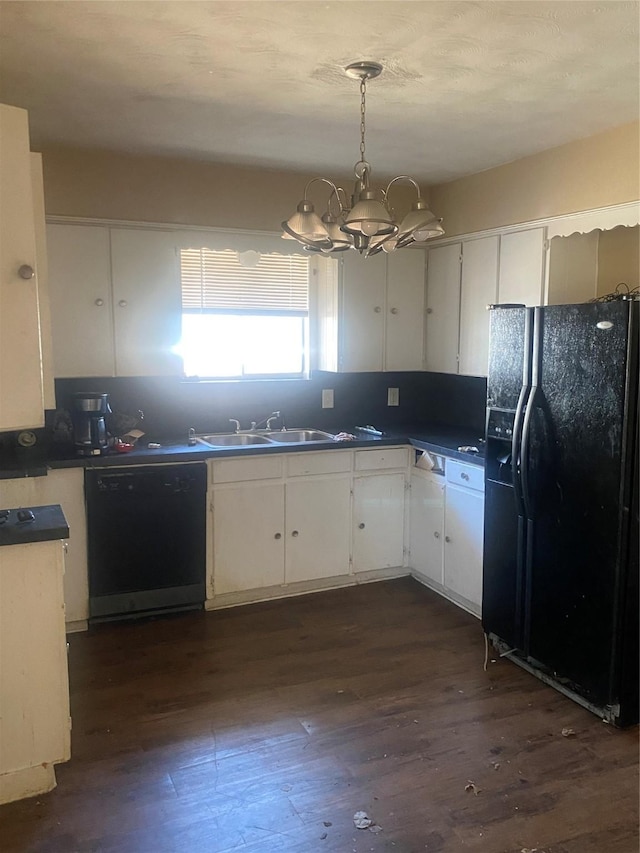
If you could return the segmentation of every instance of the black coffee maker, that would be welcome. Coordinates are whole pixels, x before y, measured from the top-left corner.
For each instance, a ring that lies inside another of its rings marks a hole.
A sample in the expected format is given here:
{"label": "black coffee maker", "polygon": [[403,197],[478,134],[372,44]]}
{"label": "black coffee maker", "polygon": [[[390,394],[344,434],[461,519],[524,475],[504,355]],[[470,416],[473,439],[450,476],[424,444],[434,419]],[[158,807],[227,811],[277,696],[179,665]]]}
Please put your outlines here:
{"label": "black coffee maker", "polygon": [[111,410],[108,401],[108,393],[86,392],[76,392],[72,398],[72,416],[76,451],[79,456],[96,456],[105,454],[108,447],[108,441],[105,417]]}

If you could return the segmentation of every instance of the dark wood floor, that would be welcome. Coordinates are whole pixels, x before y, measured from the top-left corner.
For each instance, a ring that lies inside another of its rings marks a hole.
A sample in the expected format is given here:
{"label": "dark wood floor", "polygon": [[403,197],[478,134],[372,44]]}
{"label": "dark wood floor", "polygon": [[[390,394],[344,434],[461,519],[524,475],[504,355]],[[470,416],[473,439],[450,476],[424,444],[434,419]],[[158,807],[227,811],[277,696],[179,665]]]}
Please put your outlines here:
{"label": "dark wood floor", "polygon": [[[72,761],[57,768],[58,787],[48,795],[0,807],[0,847],[1,851],[156,853],[171,851],[264,853],[468,851],[487,853],[635,853],[638,849],[637,730],[618,732],[504,659],[483,670],[484,644],[478,621],[408,578],[214,613],[193,613],[142,622],[111,624],[71,637],[70,662],[73,726]],[[356,830],[353,815],[364,810],[382,831]],[[562,728],[574,729],[575,736],[563,737]]]}

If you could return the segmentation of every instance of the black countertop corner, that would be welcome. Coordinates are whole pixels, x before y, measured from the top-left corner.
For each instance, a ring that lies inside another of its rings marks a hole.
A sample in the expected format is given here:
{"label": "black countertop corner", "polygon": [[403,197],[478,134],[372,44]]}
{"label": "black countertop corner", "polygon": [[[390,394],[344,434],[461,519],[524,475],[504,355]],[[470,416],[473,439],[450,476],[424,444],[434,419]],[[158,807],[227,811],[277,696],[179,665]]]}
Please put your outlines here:
{"label": "black countertop corner", "polygon": [[[61,506],[55,505],[16,508],[0,510],[0,546],[9,545],[17,545],[69,538],[69,528]],[[29,510],[34,516],[32,520],[19,520],[18,514]]]}

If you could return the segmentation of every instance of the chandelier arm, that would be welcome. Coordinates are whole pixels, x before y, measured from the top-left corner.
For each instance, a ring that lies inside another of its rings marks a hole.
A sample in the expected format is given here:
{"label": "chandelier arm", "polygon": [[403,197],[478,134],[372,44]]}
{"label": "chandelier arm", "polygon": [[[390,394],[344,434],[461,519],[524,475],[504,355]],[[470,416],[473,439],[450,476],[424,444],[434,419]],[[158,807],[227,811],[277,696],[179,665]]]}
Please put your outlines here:
{"label": "chandelier arm", "polygon": [[413,178],[407,175],[400,175],[393,178],[388,184],[384,193],[385,198],[387,198],[390,189],[393,184],[398,181],[405,180],[409,181],[413,185],[416,190],[418,199],[421,199],[421,193],[419,185]]}
{"label": "chandelier arm", "polygon": [[338,191],[338,187],[329,179],[322,176],[318,176],[309,180],[305,186],[303,196],[303,200],[307,200],[307,194],[309,189],[313,183],[318,182],[323,182],[330,186],[335,194],[337,195]]}

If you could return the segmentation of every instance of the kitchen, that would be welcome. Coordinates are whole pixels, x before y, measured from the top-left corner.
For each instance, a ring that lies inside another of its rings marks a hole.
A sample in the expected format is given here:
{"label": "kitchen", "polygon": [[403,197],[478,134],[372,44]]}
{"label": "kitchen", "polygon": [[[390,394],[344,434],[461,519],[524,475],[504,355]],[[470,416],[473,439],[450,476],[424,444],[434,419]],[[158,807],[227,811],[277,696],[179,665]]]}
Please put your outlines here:
{"label": "kitchen", "polygon": [[[585,279],[583,293],[569,301],[587,301],[589,298],[611,292],[620,281],[637,286],[637,199],[638,199],[637,122],[618,120],[602,127],[599,133],[584,133],[566,139],[565,145],[542,145],[527,156],[456,180],[429,183],[429,205],[444,221],[446,236],[428,251],[442,261],[442,279],[435,280],[433,270],[438,265],[429,261],[426,295],[418,288],[418,296],[424,301],[408,311],[422,318],[418,333],[418,363],[406,361],[399,365],[395,361],[400,343],[391,344],[391,324],[396,316],[387,319],[382,327],[365,327],[359,336],[349,333],[347,343],[352,344],[355,335],[358,346],[352,346],[351,358],[361,357],[357,368],[342,365],[342,371],[334,372],[327,366],[312,373],[310,380],[222,383],[182,383],[161,339],[164,323],[149,318],[158,316],[157,289],[152,292],[136,325],[119,325],[114,317],[112,329],[106,335],[96,335],[93,321],[78,301],[63,303],[55,281],[56,269],[52,265],[70,254],[57,250],[49,235],[58,232],[72,241],[80,232],[94,235],[98,243],[109,235],[111,251],[118,240],[128,235],[139,237],[139,246],[148,241],[156,246],[151,254],[156,259],[167,246],[167,234],[175,240],[186,232],[192,237],[195,229],[199,237],[223,234],[226,241],[231,231],[277,233],[279,224],[295,208],[306,176],[283,170],[260,169],[249,165],[216,164],[176,156],[140,155],[133,150],[117,150],[106,138],[102,144],[71,146],[50,142],[33,149],[43,151],[45,200],[49,254],[54,367],[60,359],[71,361],[71,371],[50,369],[50,376],[56,379],[56,398],[66,397],[89,389],[106,392],[116,412],[136,415],[139,409],[145,415],[136,426],[146,434],[141,441],[180,439],[186,444],[189,427],[201,434],[228,430],[230,418],[237,418],[245,431],[253,420],[259,421],[277,410],[285,415],[287,427],[306,427],[339,433],[342,430],[352,432],[359,425],[382,427],[389,435],[378,445],[375,439],[340,445],[339,448],[288,448],[288,453],[257,453],[252,447],[246,458],[236,460],[253,465],[259,457],[285,465],[264,479],[261,487],[299,494],[294,487],[316,480],[326,483],[332,478],[343,490],[340,494],[376,485],[396,489],[412,483],[408,506],[413,498],[413,478],[436,477],[432,470],[413,471],[422,449],[437,455],[449,449],[449,458],[473,469],[481,469],[482,455],[458,451],[458,446],[477,446],[480,451],[484,434],[486,380],[473,364],[487,344],[485,305],[489,302],[527,302],[528,305],[563,302],[563,294],[576,283],[566,272],[572,260],[567,260],[566,242],[577,243],[577,236],[584,238],[572,263],[585,265],[595,251],[600,262]],[[336,636],[349,636],[349,618],[344,611],[339,615],[340,601],[352,602],[351,608],[359,608],[350,617],[373,644],[367,649],[356,644],[355,658],[363,668],[369,653],[379,659],[384,652],[376,638],[374,619],[368,624],[367,608],[377,616],[379,626],[389,623],[388,652],[392,657],[382,664],[391,692],[384,689],[377,698],[372,693],[371,673],[359,680],[357,688],[336,684],[333,694],[338,700],[345,690],[352,700],[346,709],[354,715],[360,702],[368,707],[374,721],[385,702],[402,693],[401,685],[391,676],[404,642],[411,642],[402,636],[402,608],[408,625],[419,625],[420,607],[430,603],[429,624],[437,625],[445,638],[448,631],[458,631],[469,645],[458,649],[460,655],[469,655],[469,689],[481,690],[482,656],[485,654],[481,626],[467,611],[479,614],[479,602],[472,601],[473,594],[459,598],[465,610],[442,611],[446,602],[407,579],[409,568],[415,568],[401,551],[410,546],[410,530],[400,538],[401,557],[383,561],[373,569],[363,562],[363,572],[372,571],[371,580],[388,578],[390,584],[354,584],[354,576],[347,567],[340,585],[326,579],[321,584],[317,575],[314,580],[302,579],[298,590],[330,588],[322,594],[277,602],[278,595],[251,596],[250,591],[237,589],[225,593],[229,598],[222,604],[239,604],[251,600],[274,601],[245,608],[219,609],[214,596],[206,595],[215,612],[206,613],[206,626],[201,622],[180,622],[189,616],[131,624],[113,623],[111,626],[97,626],[88,632],[69,634],[72,698],[74,694],[74,671],[77,677],[77,690],[85,690],[81,701],[77,693],[74,700],[80,703],[71,715],[75,717],[70,764],[58,766],[58,789],[43,799],[46,809],[52,809],[48,820],[54,820],[55,808],[45,804],[59,792],[64,778],[82,761],[82,750],[96,747],[99,761],[122,750],[122,760],[126,764],[126,738],[112,747],[105,732],[112,727],[91,698],[91,682],[100,676],[92,672],[91,650],[94,649],[95,661],[108,660],[118,649],[140,649],[143,659],[177,642],[182,629],[189,644],[186,654],[197,654],[197,636],[202,633],[203,648],[209,630],[229,655],[222,659],[213,647],[214,665],[222,669],[220,684],[233,684],[233,660],[260,683],[259,662],[276,678],[276,673],[260,654],[251,658],[251,634],[257,647],[267,643],[269,620],[282,618],[285,623],[296,622],[317,626],[310,636],[315,657],[328,639],[317,633],[319,616],[312,613],[314,599]],[[86,556],[83,569],[78,556],[86,547],[86,523],[83,518],[82,467],[53,465],[46,476],[3,481],[3,494],[19,494],[17,501],[1,500],[2,507],[34,505],[33,495],[39,493],[48,497],[39,503],[61,503],[71,529],[64,590],[67,619],[75,629],[85,628],[88,614]],[[487,667],[500,668],[501,683],[507,685],[510,677],[542,707],[553,706],[559,720],[565,714],[565,721],[558,727],[575,729],[576,734],[558,738],[560,749],[576,744],[599,756],[604,748],[593,726],[600,721],[593,720],[529,676],[522,674],[508,661],[498,660]],[[349,275],[343,274],[345,291],[360,293],[375,280],[375,294],[368,294],[375,315],[375,306],[396,307],[391,296],[398,287],[391,273],[401,254],[361,259],[354,252],[347,255],[341,262]],[[470,779],[462,778],[462,801],[443,804],[450,818],[421,836],[433,849],[456,849],[455,842],[467,843],[486,817],[472,827],[472,817],[457,815],[462,825],[453,830],[451,827],[451,810],[468,811],[476,806],[475,790],[465,791]],[[111,278],[113,255],[110,252],[89,254],[89,265],[95,271],[106,271],[103,280],[112,290],[86,294],[93,310],[103,308],[94,302],[102,298],[113,318],[122,302],[134,302],[121,290],[122,284]],[[136,678],[143,679],[150,691],[149,704],[133,702],[140,709],[140,723],[150,715],[158,726],[157,733],[165,724],[171,706],[166,690],[147,681],[162,669],[160,658],[146,672],[137,665],[131,668]],[[7,467],[18,465],[33,472],[51,460],[40,456],[40,432],[34,447],[16,446],[11,440]],[[218,456],[207,464],[211,467],[210,496],[216,509],[221,498],[231,502],[237,481],[216,480],[215,469],[238,455]],[[552,835],[552,820],[547,835],[543,831],[544,816],[540,816],[532,842],[523,837],[518,848],[551,846],[566,839],[566,847],[571,834]],[[332,826],[323,830],[327,837],[321,841],[317,836],[298,836],[299,849],[317,849],[322,843],[338,845],[351,842],[351,835],[338,837]],[[249,737],[252,719],[259,709],[238,709],[238,722],[246,715],[247,724],[244,727],[230,719],[219,726],[230,734],[236,730],[240,745]],[[204,698],[198,708],[184,714],[187,726],[177,736],[175,744],[189,739],[189,731],[197,741],[198,723],[208,707]],[[633,746],[626,733],[614,733],[617,753],[610,747],[628,769],[634,765]],[[158,849],[150,837],[139,835],[110,842],[115,849]],[[461,272],[460,255],[467,259],[475,252],[487,250],[494,259],[493,275],[487,275],[478,265],[463,264]],[[87,364],[98,348],[111,347],[106,356],[112,365],[103,372],[83,371],[78,367]],[[353,135],[353,114],[350,123],[346,118],[357,102],[355,84],[346,81],[342,90],[345,102],[345,125]],[[618,849],[631,849],[633,828],[611,829],[609,850],[615,845],[618,831]],[[489,837],[484,850],[514,849],[518,834]],[[417,839],[421,837],[415,826],[406,837],[398,827],[394,837],[408,849],[418,849]],[[367,531],[372,528],[382,530],[373,551],[381,551],[389,538],[389,527],[380,527],[381,520],[366,521]],[[82,840],[94,837],[88,829],[74,829],[66,849],[82,849]],[[370,83],[371,141],[375,139],[374,124],[377,85],[382,86],[385,78]],[[279,849],[273,835],[253,836],[254,849]],[[3,389],[16,388],[15,394],[21,396],[24,380],[3,372]],[[246,651],[235,656],[223,639],[236,625],[238,645]],[[296,460],[308,467],[311,459],[323,460],[321,472],[295,473]],[[181,844],[177,827],[168,849],[199,849],[196,840]],[[223,823],[220,813],[214,815],[210,825],[204,820],[200,842],[207,843],[207,832]],[[136,455],[106,456],[109,465],[133,465]],[[605,841],[589,841],[589,830],[581,834],[582,849],[603,849]],[[74,281],[66,268],[64,277],[70,289],[89,283],[89,278],[77,274]],[[193,754],[179,759],[178,769],[193,767],[201,761],[196,759],[196,743]],[[328,697],[316,695],[319,715],[323,707],[329,717],[334,712]],[[175,676],[183,668],[190,671],[177,650],[170,667]],[[357,314],[338,314],[337,321],[355,330]],[[153,452],[168,462],[170,448],[142,451],[145,462]],[[238,187],[251,187],[251,196],[260,199],[260,204],[247,204]],[[22,812],[16,807],[17,822],[26,820],[34,801],[25,801]],[[372,835],[356,830],[356,844],[375,843]],[[394,819],[372,815],[389,834]],[[282,736],[286,742],[294,732],[274,726],[273,737]],[[361,807],[373,808],[373,790],[365,803],[353,804],[352,815]],[[237,835],[228,834],[227,846],[221,840],[216,850],[237,845]],[[333,391],[333,408],[323,407],[323,392]],[[581,730],[597,739],[589,746],[579,743]],[[430,677],[438,657],[430,657],[430,667],[422,673],[422,681]],[[159,354],[168,365],[164,376],[157,375]],[[20,102],[3,94],[3,101],[29,107],[27,96]],[[607,281],[605,273],[614,258],[619,265]],[[132,702],[133,681],[120,698]],[[280,707],[278,720],[290,719],[291,710]],[[457,279],[449,287],[453,259],[457,265]],[[140,832],[146,816],[139,813],[134,832]],[[514,256],[517,262],[517,279],[508,273]],[[429,642],[429,637],[413,635],[418,647]],[[412,258],[427,252],[416,248],[403,254]],[[20,427],[36,427],[36,423],[17,422],[12,439]],[[114,724],[119,720],[126,727],[120,713],[111,706]],[[541,720],[538,733],[544,740],[549,732]],[[394,599],[399,607],[395,617],[391,611],[385,612]],[[384,454],[399,449],[401,457],[393,456],[390,464]],[[339,342],[338,355],[347,356],[344,339]],[[326,283],[325,304],[330,303],[331,282]],[[146,327],[151,338],[148,347],[141,339]],[[150,358],[153,366],[140,369],[141,359]],[[397,394],[398,405],[388,405],[390,393]],[[135,726],[128,733],[132,738],[143,737]],[[399,810],[406,810],[411,800],[399,800]],[[479,654],[480,673],[470,672]],[[209,566],[209,583],[215,581],[215,567]],[[209,684],[206,673],[198,670],[196,677]],[[251,756],[252,749],[240,746],[238,752]],[[128,22],[135,33],[142,34],[133,19]],[[490,778],[493,785],[507,762]],[[413,660],[413,665],[421,666],[407,651],[406,664]],[[525,296],[516,293],[518,287],[530,288]],[[412,686],[413,678],[404,673],[405,685]],[[358,671],[347,667],[351,678],[357,679]],[[328,650],[329,657],[339,656],[338,648]],[[435,293],[442,293],[442,301],[431,301]],[[105,664],[109,671],[117,664],[113,659]],[[463,698],[465,685],[453,692]],[[414,341],[415,333],[397,336]],[[478,804],[488,795],[482,791],[477,796]],[[157,707],[152,707],[152,693],[155,688]],[[475,15],[484,4],[472,4]],[[325,470],[329,462],[337,466],[337,470]],[[438,588],[428,577],[423,578],[432,588]],[[34,110],[29,110],[33,134]],[[60,325],[71,317],[72,327]],[[398,166],[404,163],[400,146]],[[290,661],[293,670],[304,665]],[[261,507],[271,506],[269,499],[261,502]],[[92,724],[88,709],[97,715]],[[33,839],[34,850],[43,840]],[[401,308],[399,317],[403,322],[406,315]],[[608,747],[611,739],[609,730],[605,739]],[[247,474],[252,483],[261,479]],[[446,783],[449,794],[454,780]],[[572,784],[566,778],[563,791]],[[394,636],[399,651],[394,655]],[[528,738],[526,727],[519,735]],[[407,437],[413,438],[414,444],[406,444]],[[522,258],[532,258],[528,267]],[[127,680],[121,673],[115,681]],[[57,247],[68,245],[62,238]],[[447,596],[455,600],[455,589]],[[452,834],[447,838],[444,823]],[[3,326],[3,336],[11,332]],[[66,800],[71,815],[71,799]],[[405,718],[397,717],[399,727]],[[89,388],[86,377],[93,377]],[[330,91],[333,84],[323,82]],[[295,831],[289,841],[296,842]],[[293,508],[298,498],[290,499]],[[519,713],[529,704],[524,701]],[[289,13],[296,11],[287,3]],[[376,454],[374,465],[368,461]],[[473,770],[458,771],[471,775]],[[240,642],[245,635],[247,646]],[[99,388],[94,377],[100,377]],[[280,689],[286,692],[286,681]],[[353,834],[353,821],[348,829]],[[287,801],[295,801],[295,793]],[[88,734],[95,727],[95,736]]]}

